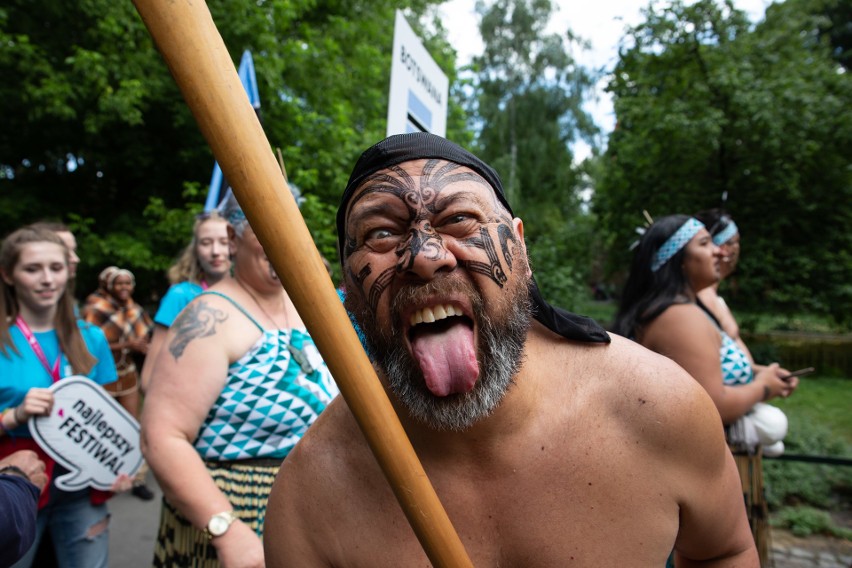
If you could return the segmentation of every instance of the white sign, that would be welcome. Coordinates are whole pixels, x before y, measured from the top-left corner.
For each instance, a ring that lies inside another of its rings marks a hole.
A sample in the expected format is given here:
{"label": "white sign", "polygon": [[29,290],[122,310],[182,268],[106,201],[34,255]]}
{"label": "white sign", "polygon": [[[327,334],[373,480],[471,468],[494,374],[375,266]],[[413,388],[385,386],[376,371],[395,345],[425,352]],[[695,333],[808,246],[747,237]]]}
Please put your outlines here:
{"label": "white sign", "polygon": [[52,415],[34,417],[29,420],[29,429],[33,437],[42,449],[58,463],[68,469],[69,473],[55,480],[56,486],[65,491],[74,491],[88,486],[108,491],[118,475],[124,473],[132,477],[140,467],[143,459],[139,443],[140,433],[139,423],[108,393],[93,381],[83,376],[72,376],[56,382],[51,387],[54,397]]}
{"label": "white sign", "polygon": [[446,134],[447,101],[449,84],[448,79],[429,54],[409,25],[401,11],[397,10],[396,14],[387,123],[387,135],[399,134],[420,131],[429,132],[445,138]]}

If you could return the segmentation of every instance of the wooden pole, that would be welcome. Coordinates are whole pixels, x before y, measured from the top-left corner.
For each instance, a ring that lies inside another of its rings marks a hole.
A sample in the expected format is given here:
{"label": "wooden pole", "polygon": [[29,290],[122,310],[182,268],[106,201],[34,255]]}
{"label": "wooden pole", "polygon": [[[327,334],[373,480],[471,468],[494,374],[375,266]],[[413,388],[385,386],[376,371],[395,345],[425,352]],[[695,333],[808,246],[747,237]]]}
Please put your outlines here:
{"label": "wooden pole", "polygon": [[254,111],[248,100],[227,50],[205,3],[199,0],[134,0],[135,6],[152,36],[264,249],[324,358],[429,559],[438,567],[473,567],[461,542],[434,491],[349,321]]}

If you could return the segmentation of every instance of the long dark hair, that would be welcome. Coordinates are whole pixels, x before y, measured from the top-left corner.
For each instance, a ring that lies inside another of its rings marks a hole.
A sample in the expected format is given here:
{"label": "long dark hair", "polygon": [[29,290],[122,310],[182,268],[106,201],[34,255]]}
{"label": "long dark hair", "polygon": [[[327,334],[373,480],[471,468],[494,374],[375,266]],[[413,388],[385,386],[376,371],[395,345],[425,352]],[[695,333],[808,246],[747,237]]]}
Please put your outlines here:
{"label": "long dark hair", "polygon": [[[67,285],[58,302],[56,314],[53,322],[61,349],[76,374],[87,374],[98,361],[88,350],[80,332],[74,314],[72,290]],[[61,238],[52,231],[36,225],[32,225],[16,230],[4,239],[0,248],[0,267],[5,275],[11,276],[19,260],[23,246],[30,243],[47,242],[60,245],[65,252],[65,262],[67,267],[69,256],[68,250]],[[0,353],[9,356],[8,350],[20,355],[13,343],[9,331],[20,311],[14,286],[7,284],[4,279],[0,279],[0,293],[2,297],[0,304]]]}
{"label": "long dark hair", "polygon": [[663,244],[688,220],[690,216],[677,214],[663,217],[655,221],[644,233],[635,249],[629,275],[621,296],[621,301],[615,319],[613,332],[634,339],[643,326],[651,322],[672,304],[686,302],[684,294],[688,288],[688,282],[682,268],[686,247],[682,248],[656,272],[650,271],[653,257]]}

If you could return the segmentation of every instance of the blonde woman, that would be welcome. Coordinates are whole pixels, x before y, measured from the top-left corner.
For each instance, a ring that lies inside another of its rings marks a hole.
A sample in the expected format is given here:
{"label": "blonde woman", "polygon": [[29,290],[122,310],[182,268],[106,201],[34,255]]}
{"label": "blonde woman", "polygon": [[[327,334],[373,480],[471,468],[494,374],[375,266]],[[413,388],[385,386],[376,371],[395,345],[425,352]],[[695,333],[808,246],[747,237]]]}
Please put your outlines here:
{"label": "blonde woman", "polygon": [[141,386],[144,392],[150,380],[153,362],[157,357],[169,328],[182,309],[207,288],[229,277],[231,266],[229,242],[227,229],[229,223],[216,211],[209,211],[198,216],[193,229],[193,238],[167,273],[171,286],[161,301],[154,318],[154,328],[146,359],[148,363],[142,367]]}

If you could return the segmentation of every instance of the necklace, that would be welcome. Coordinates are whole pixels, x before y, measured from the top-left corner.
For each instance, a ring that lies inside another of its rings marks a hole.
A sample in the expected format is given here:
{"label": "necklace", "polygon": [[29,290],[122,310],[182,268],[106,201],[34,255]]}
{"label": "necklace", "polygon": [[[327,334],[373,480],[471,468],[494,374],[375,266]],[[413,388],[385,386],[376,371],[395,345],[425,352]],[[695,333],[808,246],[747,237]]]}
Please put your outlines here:
{"label": "necklace", "polygon": [[[287,344],[287,349],[299,365],[303,373],[307,375],[312,374],[315,370],[304,350],[296,347],[288,339]],[[282,329],[267,311],[260,303],[256,297],[237,279],[238,285],[249,295],[257,306],[274,325],[280,330]],[[286,298],[285,301],[285,320],[286,330],[292,334],[292,329],[289,323],[289,317],[286,311]]]}
{"label": "necklace", "polygon": [[263,306],[262,306],[255,295],[237,279],[238,285],[249,295],[260,310],[272,323],[276,328],[280,329],[290,329],[289,318],[286,308],[286,298],[285,301],[284,309],[285,327],[282,328]]}

